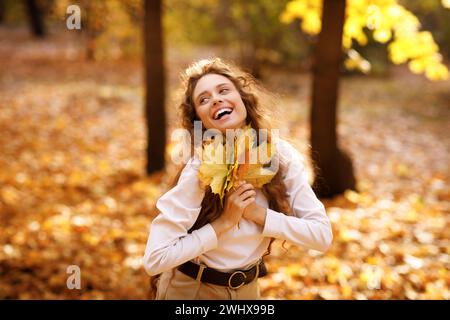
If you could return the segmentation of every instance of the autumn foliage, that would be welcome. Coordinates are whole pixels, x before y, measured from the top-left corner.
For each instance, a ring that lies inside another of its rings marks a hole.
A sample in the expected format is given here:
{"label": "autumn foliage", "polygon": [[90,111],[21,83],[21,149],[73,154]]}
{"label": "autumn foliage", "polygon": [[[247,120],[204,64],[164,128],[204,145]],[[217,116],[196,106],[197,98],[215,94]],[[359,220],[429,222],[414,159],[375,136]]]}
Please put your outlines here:
{"label": "autumn foliage", "polygon": [[[156,200],[168,187],[175,168],[170,163],[166,171],[148,177],[144,175],[145,157],[145,133],[143,113],[143,68],[139,61],[125,60],[96,62],[85,59],[82,45],[76,35],[49,35],[45,40],[35,41],[25,30],[0,30],[0,226],[0,299],[148,299],[149,279],[141,264]],[[343,79],[339,119],[339,142],[353,159],[358,183],[358,191],[349,191],[324,203],[332,223],[334,237],[332,249],[325,254],[288,245],[286,251],[277,240],[267,261],[269,274],[260,280],[262,297],[266,299],[450,299],[450,222],[449,123],[449,80],[431,82],[400,67],[394,67],[390,77],[355,76]],[[290,139],[303,155],[308,156],[308,102],[310,77],[304,74],[286,73],[273,69],[266,81],[269,88],[280,94],[280,111],[277,115],[284,125],[280,135]],[[177,74],[181,67],[204,54],[203,48],[188,54],[170,46],[168,53],[171,62],[168,72],[170,98],[167,105],[169,131],[178,127],[179,114],[172,99],[178,84]],[[81,290],[71,290],[66,287],[67,269],[72,264],[81,268]],[[308,161],[308,172],[313,172]]]}
{"label": "autumn foliage", "polygon": [[[415,73],[424,73],[430,80],[437,80],[448,79],[449,73],[448,69],[443,62],[443,58],[439,52],[439,48],[429,31],[420,31],[421,24],[418,18],[410,11],[400,4],[398,0],[348,0],[346,14],[343,37],[343,47],[349,53],[345,65],[350,69],[359,69],[364,72],[368,72],[371,64],[354,50],[350,50],[355,40],[361,47],[368,44],[368,32],[372,34],[373,40],[387,45],[390,60],[396,64],[408,63],[410,70]],[[314,35],[318,34],[321,29],[322,0],[295,0],[288,3],[286,9],[281,16],[282,22],[291,23],[296,17],[301,19],[301,27],[304,32]]]}

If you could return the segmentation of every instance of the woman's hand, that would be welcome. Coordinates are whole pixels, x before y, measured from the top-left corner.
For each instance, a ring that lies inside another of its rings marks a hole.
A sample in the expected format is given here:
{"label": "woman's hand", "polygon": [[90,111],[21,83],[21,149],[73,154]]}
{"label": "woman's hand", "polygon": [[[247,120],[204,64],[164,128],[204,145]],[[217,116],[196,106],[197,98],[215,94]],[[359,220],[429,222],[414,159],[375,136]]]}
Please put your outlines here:
{"label": "woman's hand", "polygon": [[262,226],[264,226],[266,217],[266,212],[267,212],[265,208],[260,206],[255,202],[253,202],[249,206],[248,205],[244,211],[243,218],[250,220]]}
{"label": "woman's hand", "polygon": [[245,183],[245,181],[239,181],[235,187],[228,192],[225,198],[225,202],[224,209],[220,217],[212,222],[211,224],[215,230],[217,235],[218,235],[230,229],[238,224],[247,206],[254,203],[256,195],[253,185]]}

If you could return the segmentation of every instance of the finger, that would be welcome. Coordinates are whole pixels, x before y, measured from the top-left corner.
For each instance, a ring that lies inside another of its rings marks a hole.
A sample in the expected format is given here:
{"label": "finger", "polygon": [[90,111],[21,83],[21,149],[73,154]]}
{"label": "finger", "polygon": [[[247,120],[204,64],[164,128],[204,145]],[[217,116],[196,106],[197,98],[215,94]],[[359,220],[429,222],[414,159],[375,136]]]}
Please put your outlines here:
{"label": "finger", "polygon": [[253,189],[249,189],[251,190],[248,190],[244,192],[239,196],[241,200],[245,200],[249,198],[250,197],[256,197],[256,191]]}
{"label": "finger", "polygon": [[239,202],[237,204],[238,207],[242,210],[241,213],[242,214],[248,205],[254,202],[255,201],[255,197],[253,196],[251,196],[244,200],[239,200]]}
{"label": "finger", "polygon": [[245,184],[241,186],[236,190],[236,193],[240,194],[239,195],[248,190],[253,189],[254,189],[253,185],[251,184]]}
{"label": "finger", "polygon": [[230,193],[232,193],[236,191],[239,187],[245,183],[245,181],[240,180],[230,189]]}
{"label": "finger", "polygon": [[246,181],[241,181],[241,180],[237,182],[235,186],[233,186],[233,189],[236,190],[241,186],[246,183],[244,182]]}
{"label": "finger", "polygon": [[237,186],[237,190],[244,188],[253,187],[253,185],[249,183],[245,183],[241,184],[238,188]]}
{"label": "finger", "polygon": [[255,198],[253,197],[251,197],[247,199],[242,202],[242,206],[245,208],[249,205],[253,203],[254,201],[255,203]]}

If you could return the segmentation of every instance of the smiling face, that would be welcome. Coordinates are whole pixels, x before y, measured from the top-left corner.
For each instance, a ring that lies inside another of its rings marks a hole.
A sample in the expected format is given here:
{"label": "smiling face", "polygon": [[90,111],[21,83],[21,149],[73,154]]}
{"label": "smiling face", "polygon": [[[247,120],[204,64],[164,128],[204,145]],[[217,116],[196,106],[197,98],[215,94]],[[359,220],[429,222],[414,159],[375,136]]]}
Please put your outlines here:
{"label": "smiling face", "polygon": [[246,108],[239,92],[232,82],[227,77],[217,74],[206,74],[199,79],[194,89],[192,98],[194,102],[195,109],[198,116],[206,129],[214,128],[225,133],[225,129],[237,129],[245,126],[247,114]]}

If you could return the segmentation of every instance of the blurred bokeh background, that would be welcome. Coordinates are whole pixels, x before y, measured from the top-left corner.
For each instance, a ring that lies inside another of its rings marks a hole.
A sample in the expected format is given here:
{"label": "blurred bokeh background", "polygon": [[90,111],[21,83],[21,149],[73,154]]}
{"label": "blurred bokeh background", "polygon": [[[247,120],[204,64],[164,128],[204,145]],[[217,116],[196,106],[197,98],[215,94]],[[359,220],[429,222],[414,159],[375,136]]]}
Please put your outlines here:
{"label": "blurred bokeh background", "polygon": [[[450,145],[450,83],[448,73],[450,50],[450,0],[363,0],[331,1],[309,0],[168,0],[154,1],[136,0],[80,1],[58,0],[0,1],[0,299],[148,299],[150,282],[141,264],[156,199],[166,190],[175,170],[169,156],[173,145],[169,133],[180,127],[178,105],[179,73],[195,60],[216,56],[235,62],[277,95],[282,136],[289,137],[307,159],[311,181],[327,208],[333,227],[335,244],[326,254],[287,245],[287,252],[277,240],[267,261],[269,275],[260,279],[262,297],[268,299],[450,299],[450,229],[449,149]],[[81,271],[81,290],[67,288],[67,266],[78,265]],[[331,159],[320,158],[321,150],[333,149]],[[311,111],[323,115],[322,120],[310,120]],[[321,170],[315,173],[313,163]],[[326,138],[314,140],[313,135]]]}

